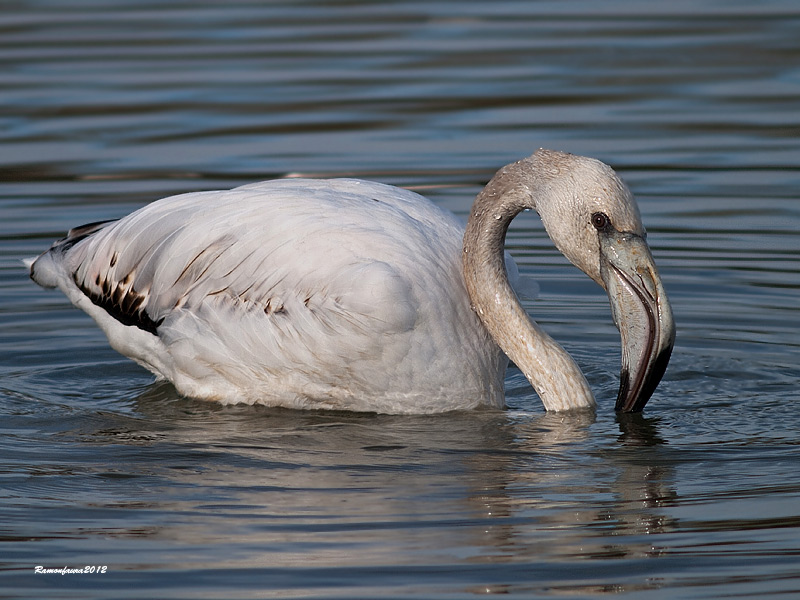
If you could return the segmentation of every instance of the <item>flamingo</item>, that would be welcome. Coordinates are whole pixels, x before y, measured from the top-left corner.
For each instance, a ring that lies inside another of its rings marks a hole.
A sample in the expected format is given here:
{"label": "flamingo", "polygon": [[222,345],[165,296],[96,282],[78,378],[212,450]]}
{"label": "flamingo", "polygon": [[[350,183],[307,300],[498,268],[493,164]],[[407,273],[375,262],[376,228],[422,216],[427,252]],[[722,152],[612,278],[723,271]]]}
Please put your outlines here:
{"label": "flamingo", "polygon": [[674,342],[675,329],[669,302],[654,262],[634,197],[614,171],[598,160],[540,148],[534,155],[501,168],[476,198],[465,229],[455,216],[412,191],[356,179],[282,179],[246,185],[229,190],[187,193],[158,200],[121,219],[76,227],[37,258],[26,261],[32,279],[41,286],[59,288],[75,306],[87,312],[104,332],[113,348],[172,384],[183,396],[229,403],[253,403],[303,409],[327,409],[392,413],[430,413],[504,405],[504,378],[509,358],[522,370],[548,411],[595,408],[594,394],[571,355],[526,314],[508,278],[516,269],[503,252],[509,222],[524,209],[536,210],[556,247],[575,265],[607,291],[615,324],[621,333],[622,363],[616,411],[641,412],[664,374]]}

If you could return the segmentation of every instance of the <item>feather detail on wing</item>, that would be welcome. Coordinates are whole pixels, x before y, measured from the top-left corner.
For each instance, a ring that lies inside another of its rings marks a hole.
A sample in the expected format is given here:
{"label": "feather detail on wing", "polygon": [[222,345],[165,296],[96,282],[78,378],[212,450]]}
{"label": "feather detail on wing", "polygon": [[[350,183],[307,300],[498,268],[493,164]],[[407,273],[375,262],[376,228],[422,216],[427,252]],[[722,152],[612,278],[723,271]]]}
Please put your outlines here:
{"label": "feather detail on wing", "polygon": [[[263,367],[271,353],[275,365],[319,363],[320,355],[352,356],[381,353],[381,335],[412,330],[418,317],[418,300],[403,272],[403,264],[415,265],[419,260],[436,266],[439,257],[417,257],[420,246],[441,253],[436,241],[411,238],[428,236],[427,222],[443,217],[415,208],[416,196],[405,206],[396,189],[373,184],[340,181],[334,197],[327,182],[324,186],[313,181],[292,180],[243,187],[224,192],[205,192],[173,197],[151,204],[119,221],[78,227],[51,249],[50,255],[63,263],[63,268],[78,290],[122,325],[133,326],[160,337],[166,345],[184,346],[186,352],[212,364],[215,345],[220,355],[239,357],[260,354],[253,363]],[[380,218],[363,219],[364,195],[374,196],[370,211],[387,213]],[[31,267],[34,278],[39,271],[40,259]],[[454,239],[461,235],[454,221]],[[307,198],[298,203],[298,190]]]}
{"label": "feather detail on wing", "polygon": [[232,190],[186,194],[157,201],[120,220],[76,228],[30,265],[31,276],[43,286],[58,287],[101,326],[113,348],[164,378],[188,396],[232,402],[244,401],[296,407],[341,408],[395,412],[446,410],[444,406],[461,406],[465,398],[502,405],[502,374],[506,360],[471,310],[461,274],[462,228],[454,216],[410,191],[356,180],[317,180],[289,179],[247,185]]}

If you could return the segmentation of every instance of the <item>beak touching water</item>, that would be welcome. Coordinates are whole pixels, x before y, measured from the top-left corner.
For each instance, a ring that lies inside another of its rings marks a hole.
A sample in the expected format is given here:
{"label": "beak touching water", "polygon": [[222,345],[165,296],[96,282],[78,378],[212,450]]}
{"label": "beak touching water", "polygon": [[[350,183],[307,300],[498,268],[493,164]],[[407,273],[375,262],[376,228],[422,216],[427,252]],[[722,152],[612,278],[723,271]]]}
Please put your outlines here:
{"label": "beak touching water", "polygon": [[649,248],[644,238],[634,233],[616,231],[612,229],[600,237],[600,274],[609,297],[614,321],[621,334],[622,362],[620,377],[620,387],[615,409],[624,412],[638,412],[642,410],[659,383],[667,367],[675,340],[675,328],[669,303]]}

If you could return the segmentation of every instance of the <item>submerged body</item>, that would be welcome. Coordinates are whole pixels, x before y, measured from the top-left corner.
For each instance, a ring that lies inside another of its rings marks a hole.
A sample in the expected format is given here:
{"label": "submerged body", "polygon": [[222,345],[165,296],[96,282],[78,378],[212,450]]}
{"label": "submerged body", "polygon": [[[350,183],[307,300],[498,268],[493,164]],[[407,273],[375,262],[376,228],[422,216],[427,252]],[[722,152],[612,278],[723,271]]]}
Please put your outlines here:
{"label": "submerged body", "polygon": [[171,382],[183,395],[225,402],[245,402],[297,408],[323,408],[388,412],[429,412],[503,404],[503,378],[507,361],[471,309],[461,273],[462,226],[455,217],[415,193],[376,183],[354,180],[285,179],[244,186],[229,191],[190,193],[157,201],[121,220],[77,229],[33,265],[33,279],[44,285],[60,287],[75,304],[92,316],[107,335],[113,348]]}
{"label": "submerged body", "polygon": [[476,199],[465,231],[453,215],[411,191],[359,180],[286,179],[243,186],[232,190],[186,194],[157,201],[118,221],[80,226],[29,265],[32,278],[43,287],[58,287],[103,328],[113,348],[171,382],[183,395],[223,402],[261,403],[272,406],[405,413],[426,413],[504,405],[503,380],[509,356],[521,368],[549,411],[594,407],[595,399],[582,373],[568,353],[527,316],[509,282],[510,264],[504,260],[504,240],[509,223],[521,210],[536,209],[559,250],[608,292],[614,319],[622,334],[623,360],[617,410],[641,411],[664,373],[675,338],[671,310],[651,256],[634,198],[610,168],[595,160],[542,149],[530,157],[501,169]]}

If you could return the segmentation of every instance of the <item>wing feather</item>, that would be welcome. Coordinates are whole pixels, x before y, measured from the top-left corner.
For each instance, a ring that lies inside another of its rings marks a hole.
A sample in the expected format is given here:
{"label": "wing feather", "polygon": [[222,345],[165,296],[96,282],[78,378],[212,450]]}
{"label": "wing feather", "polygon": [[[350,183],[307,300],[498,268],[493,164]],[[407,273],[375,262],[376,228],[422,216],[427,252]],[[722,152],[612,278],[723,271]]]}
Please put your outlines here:
{"label": "wing feather", "polygon": [[[73,287],[123,327],[133,326],[158,338],[170,359],[149,362],[143,354],[136,359],[178,384],[182,377],[193,379],[191,393],[202,395],[203,380],[267,377],[284,386],[313,391],[312,381],[335,387],[349,377],[349,386],[358,388],[349,364],[361,360],[367,364],[402,363],[413,342],[410,333],[421,319],[433,319],[422,309],[425,281],[415,281],[421,269],[428,268],[427,285],[456,285],[461,231],[456,219],[415,194],[377,184],[344,180],[283,180],[240,187],[230,191],[187,194],[159,200],[118,221],[78,227],[33,264],[32,273],[59,268],[58,287]],[[121,337],[99,321],[111,340]],[[365,388],[375,387],[376,381],[363,381]]]}

